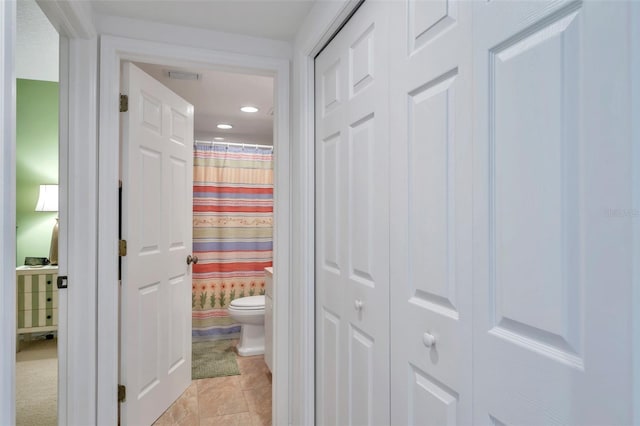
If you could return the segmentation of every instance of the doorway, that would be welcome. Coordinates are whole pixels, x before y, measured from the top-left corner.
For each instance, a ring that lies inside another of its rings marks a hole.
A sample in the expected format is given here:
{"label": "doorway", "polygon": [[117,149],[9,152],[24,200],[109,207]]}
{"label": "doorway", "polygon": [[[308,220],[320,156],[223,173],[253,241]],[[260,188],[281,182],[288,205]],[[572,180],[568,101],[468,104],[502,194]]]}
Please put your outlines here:
{"label": "doorway", "polygon": [[35,1],[17,1],[16,58],[16,251],[15,278],[17,320],[16,329],[16,402],[16,425],[43,424],[56,424],[58,420],[58,384],[59,348],[58,344],[59,292],[56,285],[58,270],[58,252],[59,114],[60,83],[59,66],[59,34]]}
{"label": "doorway", "polygon": [[[192,400],[211,401],[193,412],[169,409],[160,420],[183,421],[185,416],[217,421],[211,418],[227,415],[267,414],[271,420],[271,388],[266,374],[240,378],[238,366],[248,374],[246,360],[235,357],[246,348],[247,330],[243,330],[242,339],[238,345],[240,323],[229,316],[228,307],[251,300],[265,300],[265,267],[272,266],[273,188],[272,158],[273,122],[273,78],[213,70],[171,67],[143,63],[124,64],[124,92],[128,95],[128,109],[123,115],[122,180],[122,238],[127,240],[127,255],[122,258],[121,325],[122,362],[120,383],[126,387],[128,396],[121,407],[122,419],[125,423],[146,423],[163,413],[166,393],[177,398],[187,386],[187,392],[175,403],[181,407],[199,407]],[[155,354],[154,329],[158,331],[158,347],[171,346],[168,363]],[[158,299],[164,324],[157,325],[156,316],[150,310]],[[187,383],[176,378],[185,373],[180,365],[188,365]],[[223,375],[226,391],[221,393],[216,387]],[[171,205],[168,224],[163,213],[167,202]],[[136,315],[138,305],[148,313],[142,319]],[[255,412],[258,390],[260,397],[261,413]],[[166,261],[159,262],[165,247],[169,248]],[[166,229],[171,230],[166,237],[155,237]],[[233,402],[233,409],[222,403],[226,398]],[[158,175],[153,164],[167,171]],[[140,271],[136,263],[152,266]],[[156,230],[150,233],[140,230],[149,227]],[[192,263],[183,262],[188,253]],[[253,356],[251,368],[259,361]],[[174,330],[163,338],[166,329]],[[192,105],[185,108],[182,99]],[[137,359],[146,360],[138,367]],[[158,365],[149,370],[144,365]],[[132,375],[128,371],[146,372]],[[193,151],[190,146],[195,133]],[[177,263],[170,261],[177,255]]]}
{"label": "doorway", "polygon": [[[274,77],[274,149],[278,154],[274,166],[274,212],[275,222],[285,224],[274,229],[274,269],[278,271],[274,290],[274,331],[273,404],[273,416],[276,422],[286,422],[288,415],[287,411],[288,355],[288,329],[289,211],[289,173],[288,64],[286,60],[236,55],[141,41],[107,36],[102,36],[101,41],[101,62],[100,155],[102,165],[100,180],[100,204],[107,206],[117,206],[117,189],[112,184],[118,180],[118,121],[117,97],[108,95],[118,93],[120,85],[119,70],[122,61],[129,61],[162,64],[168,67],[185,67],[201,69],[221,69]],[[113,379],[118,376],[117,330],[113,329],[118,317],[117,307],[113,309],[104,309],[98,312],[98,334],[107,337],[98,341],[98,364],[106,367],[99,372],[98,398],[102,403],[98,406],[98,422],[111,423],[117,421],[117,403],[114,391],[117,385]],[[117,215],[101,215],[99,226],[99,300],[112,300],[117,296],[111,283],[117,280],[117,255],[115,251],[117,230]]]}

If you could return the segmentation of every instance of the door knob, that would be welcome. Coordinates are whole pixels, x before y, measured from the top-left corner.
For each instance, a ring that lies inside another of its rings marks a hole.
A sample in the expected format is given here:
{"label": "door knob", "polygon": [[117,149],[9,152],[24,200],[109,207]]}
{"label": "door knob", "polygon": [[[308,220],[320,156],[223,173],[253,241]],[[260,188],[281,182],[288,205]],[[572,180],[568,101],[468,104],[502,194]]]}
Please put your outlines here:
{"label": "door knob", "polygon": [[187,265],[193,264],[197,264],[198,262],[198,257],[196,256],[188,255],[186,261]]}
{"label": "door knob", "polygon": [[356,311],[361,311],[363,307],[363,303],[362,300],[358,299],[356,299],[354,303],[354,307]]}
{"label": "door knob", "polygon": [[434,345],[435,345],[436,341],[435,337],[432,334],[428,333],[424,333],[423,336],[423,342],[425,346],[429,348]]}

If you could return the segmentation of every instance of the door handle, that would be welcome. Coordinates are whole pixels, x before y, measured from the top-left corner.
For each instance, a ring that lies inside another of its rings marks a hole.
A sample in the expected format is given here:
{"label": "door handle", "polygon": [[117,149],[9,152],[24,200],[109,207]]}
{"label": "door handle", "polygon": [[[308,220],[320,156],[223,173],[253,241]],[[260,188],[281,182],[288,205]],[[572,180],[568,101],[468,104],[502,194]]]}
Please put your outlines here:
{"label": "door handle", "polygon": [[354,307],[356,311],[361,311],[363,307],[364,303],[360,299],[356,299],[354,303]]}
{"label": "door handle", "polygon": [[198,258],[197,256],[193,256],[190,254],[189,256],[188,254],[186,261],[187,265],[193,264],[197,264],[198,262]]}
{"label": "door handle", "polygon": [[434,345],[435,345],[436,341],[436,339],[432,334],[428,333],[424,333],[423,336],[423,342],[426,347],[429,348]]}

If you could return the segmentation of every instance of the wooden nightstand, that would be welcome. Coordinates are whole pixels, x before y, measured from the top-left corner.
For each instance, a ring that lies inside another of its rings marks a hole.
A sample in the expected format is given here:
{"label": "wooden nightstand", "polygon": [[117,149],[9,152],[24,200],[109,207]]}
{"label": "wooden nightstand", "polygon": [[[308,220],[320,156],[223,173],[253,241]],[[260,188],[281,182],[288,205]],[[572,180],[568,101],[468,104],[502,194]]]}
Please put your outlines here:
{"label": "wooden nightstand", "polygon": [[39,267],[21,266],[16,268],[17,310],[17,335],[21,334],[56,331],[58,320],[58,294],[56,282],[58,271],[58,266],[47,266]]}

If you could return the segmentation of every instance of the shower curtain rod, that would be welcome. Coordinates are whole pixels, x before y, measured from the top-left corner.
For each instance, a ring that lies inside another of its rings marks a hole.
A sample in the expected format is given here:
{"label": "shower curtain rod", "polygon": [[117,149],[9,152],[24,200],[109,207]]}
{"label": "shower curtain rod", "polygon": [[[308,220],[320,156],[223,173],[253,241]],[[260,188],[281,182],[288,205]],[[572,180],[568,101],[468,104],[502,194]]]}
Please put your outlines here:
{"label": "shower curtain rod", "polygon": [[271,145],[250,144],[238,143],[227,142],[215,141],[199,140],[195,140],[193,144],[204,144],[215,145],[232,146],[256,148],[268,149],[273,150],[273,146]]}

